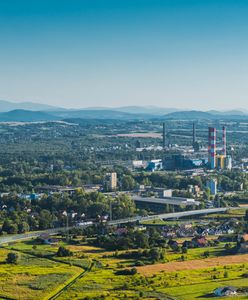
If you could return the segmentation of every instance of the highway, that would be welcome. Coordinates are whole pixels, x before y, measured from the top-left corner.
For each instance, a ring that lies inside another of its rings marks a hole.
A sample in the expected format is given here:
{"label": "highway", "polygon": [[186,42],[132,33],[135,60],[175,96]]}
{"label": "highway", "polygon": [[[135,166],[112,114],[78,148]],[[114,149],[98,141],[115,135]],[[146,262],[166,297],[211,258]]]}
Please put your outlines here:
{"label": "highway", "polygon": [[[225,208],[215,208],[198,210],[178,212],[174,213],[168,213],[155,215],[145,216],[139,216],[128,218],[110,221],[109,220],[106,224],[112,226],[110,225],[115,225],[145,221],[159,219],[171,219],[197,215],[216,213],[224,212],[230,209],[238,209],[238,207],[227,207]],[[54,235],[61,231],[65,231],[68,229],[74,228],[72,227],[67,228],[65,227],[60,227],[58,228],[48,229],[46,230],[33,232],[22,234],[18,234],[2,236],[0,238],[0,245],[2,244],[14,242],[22,240],[34,238],[40,236],[40,235],[45,233],[50,235]],[[84,225],[80,226],[77,226],[83,228],[90,226],[91,225]]]}
{"label": "highway", "polygon": [[47,229],[47,230],[31,232],[30,233],[18,234],[9,235],[1,236],[0,239],[0,244],[10,243],[13,242],[21,240],[34,238],[40,236],[40,235],[45,233],[50,235],[54,235],[61,231],[65,231],[67,229],[64,227],[58,227],[60,228]]}
{"label": "highway", "polygon": [[140,221],[145,221],[159,219],[175,219],[189,216],[207,214],[224,212],[230,209],[238,209],[236,208],[238,207],[234,208],[226,207],[228,208],[217,208],[205,209],[199,210],[187,211],[172,213],[168,213],[155,215],[145,216],[140,216],[129,218],[118,220],[109,221],[107,225],[115,225],[129,223]]}

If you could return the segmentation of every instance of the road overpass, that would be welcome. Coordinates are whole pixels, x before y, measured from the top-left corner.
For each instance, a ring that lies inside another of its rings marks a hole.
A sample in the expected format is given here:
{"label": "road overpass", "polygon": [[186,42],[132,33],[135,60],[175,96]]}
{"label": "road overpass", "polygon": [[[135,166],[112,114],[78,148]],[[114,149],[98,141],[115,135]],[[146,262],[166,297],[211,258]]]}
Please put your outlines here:
{"label": "road overpass", "polygon": [[237,209],[237,207],[235,208],[225,207],[227,208],[219,208],[203,209],[199,210],[187,211],[172,213],[167,213],[155,215],[145,216],[140,216],[129,218],[118,220],[109,221],[107,224],[110,225],[115,225],[129,223],[145,221],[151,220],[162,219],[175,219],[179,218],[184,217],[199,215],[203,215],[215,213],[221,213],[226,211],[230,209]]}

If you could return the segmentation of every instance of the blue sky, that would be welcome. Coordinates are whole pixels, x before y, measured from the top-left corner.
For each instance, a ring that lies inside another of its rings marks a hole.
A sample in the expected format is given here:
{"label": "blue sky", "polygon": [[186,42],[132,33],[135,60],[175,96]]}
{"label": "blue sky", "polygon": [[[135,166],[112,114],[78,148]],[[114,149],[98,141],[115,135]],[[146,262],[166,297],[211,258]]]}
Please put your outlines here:
{"label": "blue sky", "polygon": [[154,105],[169,107],[200,109],[213,109],[248,108],[248,1],[244,0],[101,0],[10,0],[0,0],[0,99],[39,102],[69,107],[140,105]]}

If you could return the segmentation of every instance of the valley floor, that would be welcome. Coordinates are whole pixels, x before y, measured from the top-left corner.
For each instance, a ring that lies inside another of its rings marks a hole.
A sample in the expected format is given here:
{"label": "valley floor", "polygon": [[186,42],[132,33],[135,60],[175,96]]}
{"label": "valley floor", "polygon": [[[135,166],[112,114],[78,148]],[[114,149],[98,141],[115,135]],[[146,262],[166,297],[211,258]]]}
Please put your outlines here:
{"label": "valley floor", "polygon": [[[184,256],[184,261],[181,261],[181,254],[175,254],[171,249],[166,249],[166,260],[162,263],[137,267],[138,272],[134,275],[117,275],[116,270],[133,267],[135,261],[131,259],[119,259],[114,252],[91,246],[79,239],[77,244],[68,244],[61,238],[58,245],[34,245],[34,241],[26,241],[4,246],[0,251],[0,299],[19,299],[23,300],[40,299],[57,299],[61,300],[72,299],[104,299],[108,300],[121,299],[168,299],[188,300],[213,298],[213,292],[215,288],[230,285],[239,288],[247,288],[248,260],[248,254],[243,255],[219,256],[220,251],[224,250],[224,244],[209,248],[209,258],[203,258],[203,254],[206,248],[189,249]],[[55,255],[60,244],[73,251],[73,256],[60,258]],[[19,259],[17,264],[8,264],[4,261],[9,252],[18,253]],[[248,299],[248,295],[244,293],[234,297],[236,299]]]}

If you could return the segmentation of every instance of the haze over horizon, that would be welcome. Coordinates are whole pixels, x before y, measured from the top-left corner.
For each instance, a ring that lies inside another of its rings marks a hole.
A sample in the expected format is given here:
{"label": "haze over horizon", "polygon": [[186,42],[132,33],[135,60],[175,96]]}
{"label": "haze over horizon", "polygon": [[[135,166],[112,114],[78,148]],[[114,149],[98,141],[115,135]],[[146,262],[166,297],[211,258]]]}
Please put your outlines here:
{"label": "haze over horizon", "polygon": [[243,0],[206,0],[202,1],[192,0],[104,0],[86,0],[80,1],[50,0],[36,1],[28,0],[18,1],[0,1],[0,28],[1,50],[0,99],[16,102],[28,101],[70,108],[78,108],[102,106],[106,107],[131,106],[144,106],[151,105],[184,109],[205,110],[213,109],[222,110],[248,108],[247,102],[248,88],[248,43],[247,39],[248,25],[248,2]]}
{"label": "haze over horizon", "polygon": [[[80,110],[80,109],[84,110],[86,109],[91,110],[89,109],[96,110],[107,109],[111,110],[111,109],[115,110],[129,108],[142,108],[147,110],[147,113],[149,113],[148,109],[150,108],[152,110],[151,115],[155,110],[157,114],[159,109],[168,110],[168,113],[176,111],[204,111],[209,112],[213,111],[226,112],[232,112],[248,113],[247,109],[240,107],[235,107],[228,109],[215,109],[210,107],[207,109],[198,109],[194,107],[183,107],[156,105],[143,105],[139,104],[135,105],[136,104],[130,105],[114,105],[110,106],[106,105],[78,106],[78,107],[62,105],[57,106],[54,104],[37,101],[36,102],[32,101],[18,101],[12,100],[0,99],[0,103],[3,101],[17,106],[5,111],[20,109],[27,110],[32,110],[32,106],[38,105],[38,107],[44,107],[37,110],[45,110],[45,105],[50,110],[57,109],[76,110]],[[31,106],[30,108],[26,108],[25,105]],[[21,107],[23,103],[24,107]],[[37,108],[35,106],[35,111]],[[163,112],[161,110],[161,115]]]}

